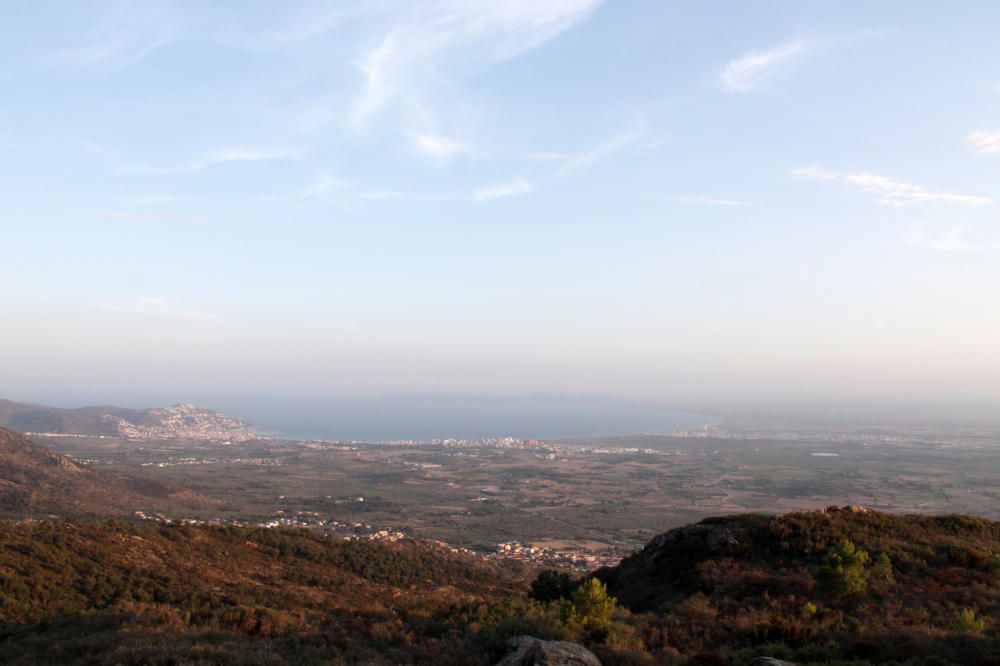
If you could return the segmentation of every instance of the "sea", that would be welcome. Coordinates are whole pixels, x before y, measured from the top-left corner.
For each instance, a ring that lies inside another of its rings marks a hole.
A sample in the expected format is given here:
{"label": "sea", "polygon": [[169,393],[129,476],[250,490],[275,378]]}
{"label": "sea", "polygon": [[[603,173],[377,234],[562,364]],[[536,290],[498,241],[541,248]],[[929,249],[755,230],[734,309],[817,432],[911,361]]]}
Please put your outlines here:
{"label": "sea", "polygon": [[364,397],[215,400],[211,407],[251,422],[265,434],[286,439],[314,439],[348,441],[514,438],[530,439],[581,438],[646,433],[659,433],[700,428],[716,421],[713,417],[641,403],[590,397],[537,395],[513,397],[430,395],[389,395]]}

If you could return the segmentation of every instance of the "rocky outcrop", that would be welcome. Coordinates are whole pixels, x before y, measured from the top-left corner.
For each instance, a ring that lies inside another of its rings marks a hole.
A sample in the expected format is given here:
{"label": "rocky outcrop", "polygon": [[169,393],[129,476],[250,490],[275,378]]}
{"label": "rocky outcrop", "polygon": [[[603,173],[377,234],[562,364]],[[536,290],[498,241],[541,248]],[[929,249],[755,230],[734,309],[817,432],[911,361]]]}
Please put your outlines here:
{"label": "rocky outcrop", "polygon": [[508,640],[507,645],[510,651],[496,666],[601,666],[601,662],[595,655],[585,648],[575,643],[563,641],[548,641],[529,636],[519,636]]}
{"label": "rocky outcrop", "polygon": [[795,666],[793,663],[770,657],[755,657],[749,664],[749,666]]}
{"label": "rocky outcrop", "polygon": [[842,507],[836,505],[832,505],[818,511],[820,514],[829,514],[845,512],[847,513],[862,514],[867,514],[872,513],[872,510],[859,505],[846,505]]}

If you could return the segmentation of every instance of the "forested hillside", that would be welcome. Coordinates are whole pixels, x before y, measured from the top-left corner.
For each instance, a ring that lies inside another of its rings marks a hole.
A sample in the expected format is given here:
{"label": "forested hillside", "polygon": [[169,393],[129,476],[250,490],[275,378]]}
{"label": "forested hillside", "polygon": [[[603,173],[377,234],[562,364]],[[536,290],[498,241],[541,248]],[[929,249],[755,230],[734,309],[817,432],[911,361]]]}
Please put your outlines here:
{"label": "forested hillside", "polygon": [[0,516],[7,518],[23,518],[48,516],[115,516],[128,515],[137,510],[161,510],[169,508],[183,510],[212,506],[214,502],[175,484],[114,475],[77,466],[74,462],[47,449],[10,430],[0,427]]}
{"label": "forested hillside", "polygon": [[604,664],[744,664],[761,654],[803,663],[900,664],[996,664],[1000,648],[997,621],[1000,604],[1000,523],[961,516],[901,516],[846,510],[770,516],[748,515],[712,519],[663,534],[619,566],[585,579],[553,570],[539,575],[510,563],[484,562],[418,541],[393,544],[337,540],[304,530],[222,528],[106,522],[28,521],[0,523],[0,662],[30,664],[49,661],[106,664],[243,663],[280,664],[378,663],[493,664],[503,655],[505,639],[519,634],[580,642],[600,656]]}

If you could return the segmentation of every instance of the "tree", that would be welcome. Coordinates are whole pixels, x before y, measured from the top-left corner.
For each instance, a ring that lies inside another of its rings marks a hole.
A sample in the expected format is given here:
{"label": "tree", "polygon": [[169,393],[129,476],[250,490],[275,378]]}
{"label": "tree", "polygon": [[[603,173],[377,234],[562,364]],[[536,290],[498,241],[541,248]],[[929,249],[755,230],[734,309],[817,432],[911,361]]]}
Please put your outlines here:
{"label": "tree", "polygon": [[546,602],[570,597],[577,584],[576,580],[568,573],[549,569],[542,571],[531,584],[530,596],[538,601]]}
{"label": "tree", "polygon": [[890,559],[886,553],[882,553],[875,561],[870,570],[870,582],[876,585],[883,591],[895,583],[893,568]]}
{"label": "tree", "polygon": [[596,578],[590,578],[582,583],[573,593],[571,599],[573,613],[576,619],[585,627],[590,629],[605,630],[610,626],[611,620],[617,604],[617,600],[608,594],[605,584]]}
{"label": "tree", "polygon": [[818,569],[817,576],[818,582],[827,592],[836,597],[859,595],[866,591],[869,577],[871,572],[866,568],[871,556],[865,551],[857,548],[851,541],[844,539],[828,551],[823,565]]}

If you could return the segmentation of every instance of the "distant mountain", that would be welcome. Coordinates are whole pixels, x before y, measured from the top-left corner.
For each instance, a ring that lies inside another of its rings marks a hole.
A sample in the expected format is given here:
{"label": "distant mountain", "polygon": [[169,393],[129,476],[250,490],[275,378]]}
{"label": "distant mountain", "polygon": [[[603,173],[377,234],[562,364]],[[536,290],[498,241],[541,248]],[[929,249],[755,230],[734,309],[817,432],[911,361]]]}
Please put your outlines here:
{"label": "distant mountain", "polygon": [[108,436],[135,439],[202,439],[243,441],[257,436],[254,428],[248,423],[215,411],[188,404],[179,404],[168,408],[132,409],[109,406],[99,406],[67,409],[20,403],[0,399],[0,426],[27,433],[69,435]]}
{"label": "distant mountain", "polygon": [[208,505],[210,501],[176,485],[150,480],[124,477],[80,467],[68,458],[57,454],[8,429],[0,428],[0,517],[26,518],[50,515],[67,516],[118,516],[130,514],[137,510],[152,511],[195,508]]}

